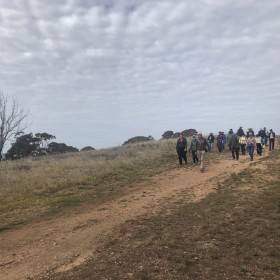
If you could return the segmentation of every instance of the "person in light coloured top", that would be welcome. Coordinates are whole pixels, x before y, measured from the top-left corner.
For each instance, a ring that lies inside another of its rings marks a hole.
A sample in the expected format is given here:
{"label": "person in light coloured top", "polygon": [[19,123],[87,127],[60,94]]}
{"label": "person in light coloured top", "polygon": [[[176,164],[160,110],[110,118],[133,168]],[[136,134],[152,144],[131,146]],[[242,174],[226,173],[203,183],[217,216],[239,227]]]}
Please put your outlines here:
{"label": "person in light coloured top", "polygon": [[252,161],[253,161],[254,153],[254,151],[256,147],[256,142],[255,137],[254,137],[252,132],[249,132],[248,134],[247,143],[246,141],[246,146],[250,156],[251,160]]}
{"label": "person in light coloured top", "polygon": [[261,135],[257,134],[255,138],[256,142],[257,154],[261,156],[262,154],[262,137],[259,136]]}
{"label": "person in light coloured top", "polygon": [[244,133],[243,135],[239,137],[239,142],[241,147],[241,151],[242,155],[245,155],[246,153],[246,147],[247,139]]}
{"label": "person in light coloured top", "polygon": [[271,128],[269,131],[269,148],[270,152],[272,150],[274,150],[275,138],[275,133]]}

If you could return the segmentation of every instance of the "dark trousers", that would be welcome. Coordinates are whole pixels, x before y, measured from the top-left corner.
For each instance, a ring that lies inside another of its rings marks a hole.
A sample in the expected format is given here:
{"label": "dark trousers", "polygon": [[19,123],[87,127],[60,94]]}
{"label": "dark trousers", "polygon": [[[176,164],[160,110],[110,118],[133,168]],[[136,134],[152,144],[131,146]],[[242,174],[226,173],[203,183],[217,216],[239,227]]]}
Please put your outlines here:
{"label": "dark trousers", "polygon": [[193,163],[198,163],[198,159],[197,154],[195,150],[190,151],[192,152],[192,155]]}
{"label": "dark trousers", "polygon": [[257,143],[257,154],[262,155],[262,144],[261,143]]}
{"label": "dark trousers", "polygon": [[180,165],[182,165],[182,161],[184,158],[184,160],[187,164],[187,160],[186,151],[182,150],[180,150],[176,153],[178,153],[178,157]]}
{"label": "dark trousers", "polygon": [[246,144],[240,144],[241,148],[242,155],[245,155],[246,153]]}
{"label": "dark trousers", "polygon": [[274,143],[275,141],[274,140],[276,139],[272,138],[270,139],[269,140],[269,149],[270,151],[274,149]]}
{"label": "dark trousers", "polygon": [[233,148],[231,149],[232,151],[232,155],[233,159],[234,159],[238,160],[239,158],[239,154],[240,148]]}
{"label": "dark trousers", "polygon": [[223,143],[222,142],[218,142],[217,144],[219,152],[223,152],[222,151],[224,147]]}

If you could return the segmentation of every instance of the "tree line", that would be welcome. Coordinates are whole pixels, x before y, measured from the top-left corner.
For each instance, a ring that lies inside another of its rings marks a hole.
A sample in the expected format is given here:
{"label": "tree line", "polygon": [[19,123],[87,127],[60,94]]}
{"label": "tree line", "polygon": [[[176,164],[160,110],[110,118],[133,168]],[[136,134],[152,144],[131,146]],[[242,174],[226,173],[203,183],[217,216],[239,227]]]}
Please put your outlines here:
{"label": "tree line", "polygon": [[[15,139],[10,148],[5,155],[5,159],[17,159],[30,156],[36,156],[60,153],[73,152],[78,152],[79,149],[69,146],[64,143],[58,143],[53,141],[56,137],[45,132],[32,134],[34,133],[25,134],[24,131],[29,125],[29,111],[25,110],[22,107],[15,98],[11,97],[0,92],[0,162],[2,159],[2,155],[3,149],[6,143],[13,138]],[[182,132],[174,132],[171,129],[163,133],[162,138],[163,139],[177,138],[182,133],[186,136],[190,136],[198,132],[194,129],[187,129]],[[137,136],[126,140],[123,144],[124,145],[155,140],[152,136],[144,137],[146,136]],[[86,146],[80,150],[83,151],[96,150],[90,146]]]}

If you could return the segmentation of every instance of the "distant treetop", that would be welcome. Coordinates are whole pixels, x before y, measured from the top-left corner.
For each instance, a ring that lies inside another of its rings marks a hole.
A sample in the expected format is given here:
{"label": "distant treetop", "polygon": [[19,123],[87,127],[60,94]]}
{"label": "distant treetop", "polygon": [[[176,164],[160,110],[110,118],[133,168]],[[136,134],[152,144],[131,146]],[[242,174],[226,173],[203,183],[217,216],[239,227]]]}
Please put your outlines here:
{"label": "distant treetop", "polygon": [[147,136],[137,136],[132,138],[131,138],[124,142],[123,145],[123,146],[129,144],[143,142],[151,141],[155,139],[151,136],[145,137]]}
{"label": "distant treetop", "polygon": [[162,139],[177,138],[179,137],[181,133],[186,137],[191,136],[197,133],[197,130],[195,129],[187,129],[181,132],[177,132],[175,133],[171,130],[165,131],[162,136]]}

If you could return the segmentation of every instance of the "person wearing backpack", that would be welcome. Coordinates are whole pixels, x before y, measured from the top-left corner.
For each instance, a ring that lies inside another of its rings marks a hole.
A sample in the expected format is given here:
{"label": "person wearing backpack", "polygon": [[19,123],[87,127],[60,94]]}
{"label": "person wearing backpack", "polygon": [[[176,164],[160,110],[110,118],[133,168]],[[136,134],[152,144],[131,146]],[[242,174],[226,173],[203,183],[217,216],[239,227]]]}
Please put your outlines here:
{"label": "person wearing backpack", "polygon": [[177,140],[176,149],[178,155],[179,163],[181,166],[182,164],[182,159],[184,159],[184,160],[187,165],[187,155],[186,157],[187,151],[187,139],[184,137],[183,133],[181,133],[179,139]]}
{"label": "person wearing backpack", "polygon": [[208,142],[206,138],[203,137],[201,132],[199,132],[197,136],[197,141],[196,139],[197,147],[197,154],[200,164],[200,170],[201,172],[205,171],[204,161],[205,153],[210,151],[210,147]]}
{"label": "person wearing backpack", "polygon": [[198,163],[197,150],[197,144],[195,135],[194,135],[191,141],[189,151],[190,152],[192,153],[192,157],[193,161],[194,164]]}

